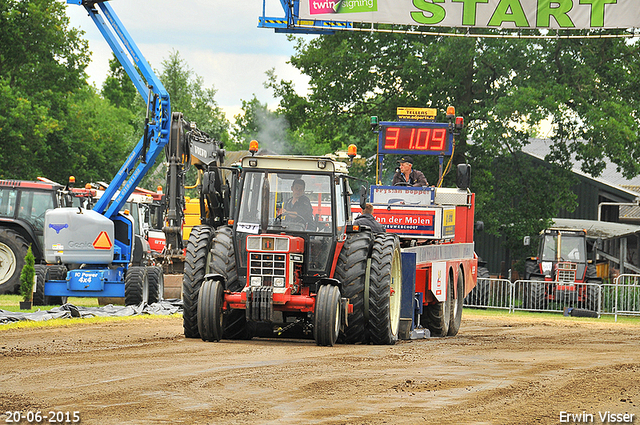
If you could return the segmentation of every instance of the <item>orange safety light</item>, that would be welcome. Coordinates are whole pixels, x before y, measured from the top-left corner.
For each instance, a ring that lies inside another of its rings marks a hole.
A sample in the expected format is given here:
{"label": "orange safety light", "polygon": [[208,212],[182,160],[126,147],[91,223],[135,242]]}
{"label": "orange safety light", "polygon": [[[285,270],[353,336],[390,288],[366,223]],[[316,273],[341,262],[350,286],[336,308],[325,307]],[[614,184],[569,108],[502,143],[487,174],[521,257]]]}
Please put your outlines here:
{"label": "orange safety light", "polygon": [[251,140],[249,146],[249,151],[253,154],[257,153],[259,149],[259,145],[257,140]]}
{"label": "orange safety light", "polygon": [[348,147],[347,154],[352,160],[357,154],[357,147],[355,144],[351,144]]}
{"label": "orange safety light", "polygon": [[228,221],[228,225],[231,226],[233,226],[234,222],[234,221],[233,219],[229,219]]}
{"label": "orange safety light", "polygon": [[85,185],[85,189],[91,189],[91,185],[90,183],[86,183]]}
{"label": "orange safety light", "polygon": [[74,176],[69,176],[69,183],[75,183],[76,180]]}
{"label": "orange safety light", "polygon": [[156,193],[163,193],[163,187],[160,185],[158,185],[156,191]]}
{"label": "orange safety light", "polygon": [[448,108],[447,106],[446,117],[448,119],[453,119],[455,115],[455,107],[451,106],[449,106]]}

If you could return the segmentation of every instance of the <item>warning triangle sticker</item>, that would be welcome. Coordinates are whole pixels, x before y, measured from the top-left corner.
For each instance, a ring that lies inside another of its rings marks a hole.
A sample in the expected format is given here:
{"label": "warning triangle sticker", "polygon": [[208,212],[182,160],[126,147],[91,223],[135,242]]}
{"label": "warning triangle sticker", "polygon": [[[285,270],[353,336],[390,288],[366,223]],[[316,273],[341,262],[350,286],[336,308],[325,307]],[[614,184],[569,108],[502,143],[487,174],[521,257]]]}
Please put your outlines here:
{"label": "warning triangle sticker", "polygon": [[108,250],[112,248],[112,243],[106,231],[102,231],[98,236],[93,243],[93,247],[96,249],[101,249]]}

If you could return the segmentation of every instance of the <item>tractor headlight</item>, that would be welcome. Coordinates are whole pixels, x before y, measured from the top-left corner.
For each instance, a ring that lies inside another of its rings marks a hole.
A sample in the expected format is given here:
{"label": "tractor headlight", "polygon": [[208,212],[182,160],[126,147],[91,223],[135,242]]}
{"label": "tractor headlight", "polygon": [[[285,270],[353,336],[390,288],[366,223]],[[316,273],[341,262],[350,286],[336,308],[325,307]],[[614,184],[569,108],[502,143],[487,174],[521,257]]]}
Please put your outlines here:
{"label": "tractor headlight", "polygon": [[285,279],[282,277],[278,277],[274,278],[274,287],[279,287],[281,288],[285,286]]}
{"label": "tractor headlight", "polygon": [[252,276],[250,281],[250,285],[253,286],[261,286],[262,284],[262,280],[261,276]]}

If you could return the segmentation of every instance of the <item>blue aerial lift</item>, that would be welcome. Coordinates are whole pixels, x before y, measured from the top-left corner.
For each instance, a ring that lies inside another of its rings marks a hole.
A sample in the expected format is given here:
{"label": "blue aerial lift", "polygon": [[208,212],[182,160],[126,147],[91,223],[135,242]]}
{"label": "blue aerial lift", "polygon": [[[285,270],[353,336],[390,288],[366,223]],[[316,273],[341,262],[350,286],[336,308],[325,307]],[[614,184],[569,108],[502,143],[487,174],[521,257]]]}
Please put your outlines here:
{"label": "blue aerial lift", "polygon": [[92,210],[77,208],[57,208],[46,213],[44,238],[46,266],[37,266],[37,288],[43,288],[45,297],[125,297],[125,304],[138,304],[143,301],[153,302],[161,299],[163,290],[163,268],[146,263],[143,259],[139,237],[133,233],[132,219],[121,211],[126,201],[155,162],[160,153],[165,149],[168,166],[167,176],[165,228],[168,264],[178,263],[183,259],[181,229],[184,206],[184,173],[189,163],[195,165],[204,184],[201,194],[201,212],[203,222],[215,227],[225,220],[229,206],[229,190],[222,180],[219,167],[222,163],[225,153],[220,143],[212,139],[183,118],[182,114],[171,111],[170,96],[107,1],[103,0],[67,0],[68,4],[83,6],[102,34],[138,91],[147,103],[144,134]]}

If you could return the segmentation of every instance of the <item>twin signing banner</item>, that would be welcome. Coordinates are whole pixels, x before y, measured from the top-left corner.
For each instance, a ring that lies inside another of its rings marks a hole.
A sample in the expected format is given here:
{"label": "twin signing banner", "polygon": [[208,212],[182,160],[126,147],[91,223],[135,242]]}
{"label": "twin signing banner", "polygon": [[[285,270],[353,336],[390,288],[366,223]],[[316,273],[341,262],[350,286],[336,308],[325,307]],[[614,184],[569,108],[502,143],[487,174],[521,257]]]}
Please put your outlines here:
{"label": "twin signing banner", "polygon": [[454,27],[473,27],[513,29],[584,29],[629,28],[640,27],[640,0],[300,0],[300,19],[336,20],[353,22]]}

